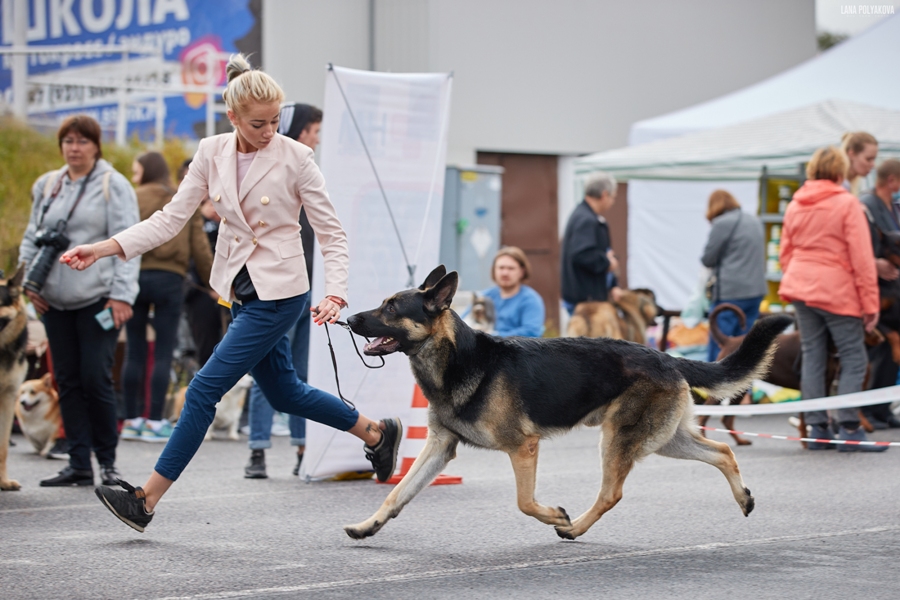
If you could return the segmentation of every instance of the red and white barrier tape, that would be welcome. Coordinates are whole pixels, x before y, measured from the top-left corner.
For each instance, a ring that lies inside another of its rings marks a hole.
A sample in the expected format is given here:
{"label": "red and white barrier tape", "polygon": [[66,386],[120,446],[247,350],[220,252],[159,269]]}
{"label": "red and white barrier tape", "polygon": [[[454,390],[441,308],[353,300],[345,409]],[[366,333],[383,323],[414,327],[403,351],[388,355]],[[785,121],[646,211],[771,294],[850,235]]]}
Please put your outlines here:
{"label": "red and white barrier tape", "polygon": [[741,431],[699,426],[702,430],[741,435],[763,438],[791,441],[808,442],[815,442],[829,444],[871,446],[900,446],[900,442],[866,441],[857,441],[829,439],[822,439],[780,435],[760,433],[754,433]]}

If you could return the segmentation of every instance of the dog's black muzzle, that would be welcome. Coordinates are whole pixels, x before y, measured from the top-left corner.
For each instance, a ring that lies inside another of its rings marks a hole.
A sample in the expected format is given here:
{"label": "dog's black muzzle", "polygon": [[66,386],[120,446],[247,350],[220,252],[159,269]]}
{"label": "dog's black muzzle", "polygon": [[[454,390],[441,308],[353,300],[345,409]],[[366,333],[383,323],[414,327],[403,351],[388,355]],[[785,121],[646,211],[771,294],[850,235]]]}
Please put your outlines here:
{"label": "dog's black muzzle", "polygon": [[[358,313],[348,318],[347,322],[352,332],[367,338],[374,337],[375,339],[365,345],[363,351],[367,356],[382,356],[394,353],[400,349],[401,343],[392,335],[390,331],[383,331],[389,329],[384,324],[364,313]],[[374,319],[379,327],[371,327],[370,321]]]}

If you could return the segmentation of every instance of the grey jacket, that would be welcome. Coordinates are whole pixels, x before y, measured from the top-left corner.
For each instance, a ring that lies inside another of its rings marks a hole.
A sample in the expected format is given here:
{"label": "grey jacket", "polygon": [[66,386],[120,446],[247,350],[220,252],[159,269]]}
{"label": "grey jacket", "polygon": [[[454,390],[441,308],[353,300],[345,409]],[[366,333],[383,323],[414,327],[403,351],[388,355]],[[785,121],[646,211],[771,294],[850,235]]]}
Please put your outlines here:
{"label": "grey jacket", "polygon": [[[701,261],[703,265],[711,269],[715,274],[717,265],[719,269],[716,287],[713,291],[713,298],[723,300],[737,300],[762,296],[766,295],[764,231],[761,221],[755,216],[736,209],[724,213],[713,219],[712,226]],[[740,223],[736,222],[740,216]]]}
{"label": "grey jacket", "polygon": [[[99,159],[83,196],[66,226],[66,234],[70,241],[69,247],[102,241],[140,221],[135,191],[130,183],[105,160]],[[76,271],[55,261],[41,293],[50,306],[59,310],[75,310],[92,304],[105,297],[133,304],[139,290],[138,283],[140,260],[125,262],[116,257],[109,257],[100,260],[92,267],[83,271]],[[60,220],[65,220],[78,195],[83,180],[71,181],[60,169],[41,176],[32,187],[33,208],[19,251],[19,261],[30,265],[40,249],[33,242],[45,206],[56,187],[55,182],[60,181],[59,191],[43,219],[43,228],[54,228]],[[102,188],[105,172],[110,172],[107,201]],[[52,178],[54,183],[45,199],[44,192],[48,178]]]}
{"label": "grey jacket", "polygon": [[[879,230],[883,232],[897,231],[900,228],[892,216],[891,211],[880,198],[875,195],[874,191],[868,191],[860,197],[860,201],[868,210],[873,220],[873,225]],[[876,257],[881,257],[880,239],[873,236],[873,249]]]}

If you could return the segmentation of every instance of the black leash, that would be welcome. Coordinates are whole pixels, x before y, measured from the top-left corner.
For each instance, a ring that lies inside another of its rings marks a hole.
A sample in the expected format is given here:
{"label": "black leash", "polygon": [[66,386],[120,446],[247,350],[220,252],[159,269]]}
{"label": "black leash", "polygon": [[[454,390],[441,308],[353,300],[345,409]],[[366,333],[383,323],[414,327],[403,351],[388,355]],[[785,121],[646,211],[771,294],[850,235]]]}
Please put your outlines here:
{"label": "black leash", "polygon": [[[337,362],[327,322],[324,323],[335,376],[337,389],[339,398],[352,410],[356,410],[355,404],[343,396],[340,386]],[[381,361],[380,365],[374,366],[367,363],[360,352],[354,338],[354,334],[349,326],[346,322],[336,321],[333,323],[347,330],[350,336],[353,347],[364,366],[370,369],[378,369],[384,367],[386,363],[383,356],[376,357]],[[362,336],[368,342],[369,338]]]}

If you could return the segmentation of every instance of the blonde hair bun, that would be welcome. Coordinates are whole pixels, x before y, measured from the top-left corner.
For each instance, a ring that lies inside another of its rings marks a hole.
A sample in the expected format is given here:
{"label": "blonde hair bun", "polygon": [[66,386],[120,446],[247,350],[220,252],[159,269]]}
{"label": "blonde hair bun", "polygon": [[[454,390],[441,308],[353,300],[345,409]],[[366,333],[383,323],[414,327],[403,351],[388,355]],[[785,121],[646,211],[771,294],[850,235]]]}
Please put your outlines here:
{"label": "blonde hair bun", "polygon": [[267,104],[274,103],[280,104],[285,100],[283,91],[274,79],[262,71],[253,69],[246,57],[241,53],[231,55],[226,66],[226,73],[228,82],[223,97],[228,108],[236,114],[241,114],[250,104],[261,103]]}
{"label": "blonde hair bun", "polygon": [[252,67],[246,57],[243,54],[239,53],[230,55],[226,68],[227,82],[229,83],[237,77],[246,72],[252,71]]}

